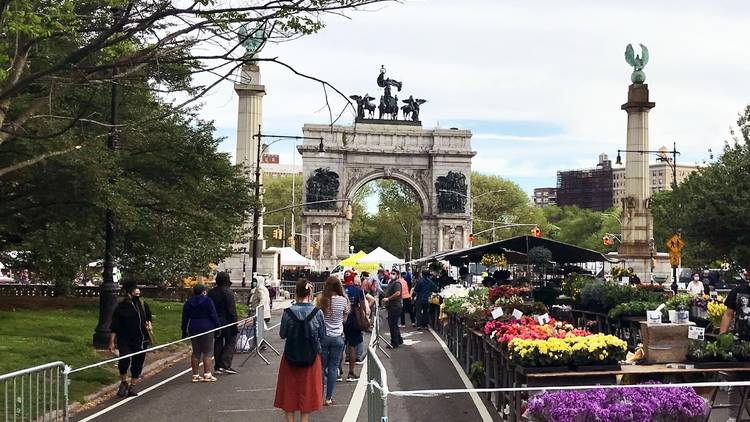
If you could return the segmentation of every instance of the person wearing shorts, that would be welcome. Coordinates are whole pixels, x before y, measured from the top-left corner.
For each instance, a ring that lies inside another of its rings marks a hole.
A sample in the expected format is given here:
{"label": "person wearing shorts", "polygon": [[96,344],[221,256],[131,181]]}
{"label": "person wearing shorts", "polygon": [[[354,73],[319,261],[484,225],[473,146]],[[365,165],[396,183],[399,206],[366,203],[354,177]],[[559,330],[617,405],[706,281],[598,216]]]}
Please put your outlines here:
{"label": "person wearing shorts", "polygon": [[[214,335],[212,331],[220,326],[219,319],[214,303],[207,295],[206,286],[199,284],[193,288],[194,295],[183,305],[182,322],[182,338],[191,337],[192,353],[191,359],[192,375],[192,382],[212,382],[217,380],[211,373],[214,350]],[[203,364],[203,376],[199,374],[201,360]]]}

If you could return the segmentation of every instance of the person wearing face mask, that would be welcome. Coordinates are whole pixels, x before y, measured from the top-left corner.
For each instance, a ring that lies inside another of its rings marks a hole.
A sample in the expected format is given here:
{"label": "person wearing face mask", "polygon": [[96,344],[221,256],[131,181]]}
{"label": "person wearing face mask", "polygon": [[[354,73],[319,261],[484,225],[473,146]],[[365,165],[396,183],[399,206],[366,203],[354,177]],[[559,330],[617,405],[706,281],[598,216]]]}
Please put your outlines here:
{"label": "person wearing face mask", "polygon": [[[111,333],[109,349],[113,354],[118,349],[120,357],[145,350],[150,343],[152,328],[152,316],[148,304],[140,300],[140,291],[135,282],[129,281],[124,284],[123,289],[127,296],[118,304],[113,313],[110,327]],[[118,361],[118,366],[121,382],[117,393],[118,397],[133,396],[138,395],[135,387],[141,375],[145,359],[145,352]],[[128,369],[130,369],[130,383],[127,382]]]}
{"label": "person wearing face mask", "polygon": [[694,273],[691,281],[687,287],[687,293],[693,296],[703,295],[705,288],[702,282],[698,273]]}

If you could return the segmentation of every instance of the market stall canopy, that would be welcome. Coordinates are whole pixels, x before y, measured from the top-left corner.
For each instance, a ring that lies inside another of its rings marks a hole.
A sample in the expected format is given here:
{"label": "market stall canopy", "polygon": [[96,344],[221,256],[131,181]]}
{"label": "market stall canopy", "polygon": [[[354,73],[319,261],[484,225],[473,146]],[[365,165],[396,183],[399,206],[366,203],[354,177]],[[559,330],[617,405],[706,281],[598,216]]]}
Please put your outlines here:
{"label": "market stall canopy", "polygon": [[519,236],[460,250],[444,255],[440,259],[452,261],[479,262],[483,254],[504,254],[511,264],[526,263],[526,255],[530,249],[541,246],[547,248],[552,254],[551,261],[560,264],[570,264],[592,262],[608,262],[613,263],[620,262],[620,260],[608,257],[601,253],[596,251],[549,239],[530,236]]}
{"label": "market stall canopy", "polygon": [[293,248],[289,247],[269,247],[266,251],[274,252],[278,252],[281,257],[281,266],[297,266],[301,267],[314,266],[316,261],[306,258],[298,253]]}
{"label": "market stall canopy", "polygon": [[363,251],[359,251],[359,252],[345,259],[338,263],[338,265],[344,268],[352,268],[359,273],[363,271],[373,272],[378,270],[379,264],[377,263],[362,263],[359,261],[367,255],[367,253]]}
{"label": "market stall canopy", "polygon": [[381,247],[377,247],[377,248],[358,261],[361,264],[381,264],[384,266],[390,266],[396,264],[404,264],[404,260],[398,258],[387,251]]}

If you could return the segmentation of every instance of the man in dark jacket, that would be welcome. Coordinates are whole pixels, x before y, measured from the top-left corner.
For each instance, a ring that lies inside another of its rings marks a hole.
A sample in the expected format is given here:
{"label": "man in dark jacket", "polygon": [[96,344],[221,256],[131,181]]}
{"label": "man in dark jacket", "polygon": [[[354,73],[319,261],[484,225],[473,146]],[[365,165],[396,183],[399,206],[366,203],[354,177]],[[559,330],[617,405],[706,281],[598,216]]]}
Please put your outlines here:
{"label": "man in dark jacket", "polygon": [[[113,314],[110,327],[112,333],[110,339],[109,349],[113,354],[117,348],[120,357],[145,350],[150,342],[151,323],[152,319],[148,305],[140,300],[140,291],[135,282],[125,282],[123,288],[127,296],[116,306]],[[121,381],[117,394],[120,397],[138,395],[135,387],[141,375],[145,359],[145,353],[141,353],[118,361],[118,365]],[[127,374],[129,368],[131,375],[130,385],[127,381]]]}
{"label": "man in dark jacket", "polygon": [[415,301],[417,317],[418,327],[420,331],[428,326],[429,308],[429,299],[432,294],[437,291],[437,288],[430,278],[430,272],[425,271],[422,276],[417,282],[414,288]]}
{"label": "man in dark jacket", "polygon": [[[213,301],[222,326],[230,323],[237,322],[237,312],[234,294],[230,289],[231,281],[228,273],[224,272],[217,273],[215,282],[216,286],[209,291],[208,295]],[[216,373],[236,374],[237,372],[231,367],[238,333],[237,325],[233,325],[216,332],[217,334],[214,345],[214,367]]]}

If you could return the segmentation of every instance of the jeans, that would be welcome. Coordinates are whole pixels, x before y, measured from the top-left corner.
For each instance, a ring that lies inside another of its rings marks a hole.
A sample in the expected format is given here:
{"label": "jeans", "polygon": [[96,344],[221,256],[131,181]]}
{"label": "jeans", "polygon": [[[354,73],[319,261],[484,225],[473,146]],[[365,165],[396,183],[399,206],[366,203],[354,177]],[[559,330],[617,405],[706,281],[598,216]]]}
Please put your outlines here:
{"label": "jeans", "polygon": [[364,340],[363,342],[356,346],[355,351],[355,356],[357,360],[358,361],[362,361],[366,356],[366,348]]}
{"label": "jeans", "polygon": [[391,346],[395,348],[404,343],[400,333],[399,322],[402,312],[402,308],[389,308],[387,317],[390,334],[390,340]]}
{"label": "jeans", "polygon": [[400,319],[401,325],[406,325],[406,313],[409,313],[410,318],[413,325],[416,321],[415,319],[413,303],[411,298],[406,298],[408,299],[403,299],[403,307]]}
{"label": "jeans", "polygon": [[426,302],[417,301],[416,304],[417,323],[418,327],[424,328],[428,328],[429,312],[429,303],[425,301]]}
{"label": "jeans", "polygon": [[335,385],[338,374],[339,364],[345,345],[343,337],[339,336],[326,336],[321,339],[321,361],[323,377],[323,383],[325,387],[325,396],[326,400],[332,399]]}

